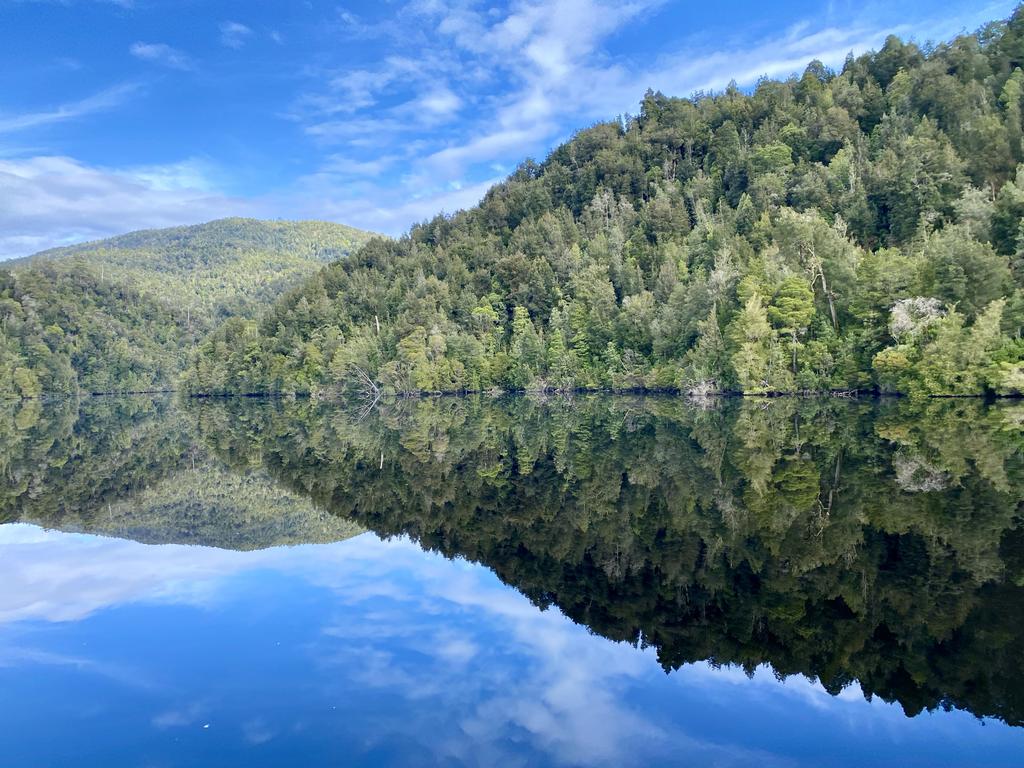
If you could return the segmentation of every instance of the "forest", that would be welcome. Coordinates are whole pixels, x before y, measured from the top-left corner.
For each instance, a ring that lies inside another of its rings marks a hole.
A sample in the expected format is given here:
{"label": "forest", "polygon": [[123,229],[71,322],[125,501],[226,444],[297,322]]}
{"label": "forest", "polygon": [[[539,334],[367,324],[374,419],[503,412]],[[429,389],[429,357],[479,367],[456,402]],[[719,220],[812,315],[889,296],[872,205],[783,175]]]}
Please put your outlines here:
{"label": "forest", "polygon": [[174,388],[194,346],[221,322],[230,317],[252,317],[287,288],[314,274],[320,266],[345,256],[369,238],[369,233],[327,222],[267,222],[245,219],[225,219],[202,225],[136,232],[110,239],[43,252],[30,257],[0,264],[0,397],[32,397]]}
{"label": "forest", "polygon": [[288,292],[259,318],[231,318],[203,341],[187,367],[182,386],[191,393],[416,393],[500,390],[660,389],[694,393],[884,392],[913,395],[1020,395],[1024,390],[1024,142],[1024,8],[1010,18],[939,44],[920,45],[890,36],[878,51],[848,59],[838,73],[812,61],[801,75],[679,99],[648,91],[637,113],[584,129],[541,162],[527,160],[471,210],[434,217],[395,240],[378,238]]}

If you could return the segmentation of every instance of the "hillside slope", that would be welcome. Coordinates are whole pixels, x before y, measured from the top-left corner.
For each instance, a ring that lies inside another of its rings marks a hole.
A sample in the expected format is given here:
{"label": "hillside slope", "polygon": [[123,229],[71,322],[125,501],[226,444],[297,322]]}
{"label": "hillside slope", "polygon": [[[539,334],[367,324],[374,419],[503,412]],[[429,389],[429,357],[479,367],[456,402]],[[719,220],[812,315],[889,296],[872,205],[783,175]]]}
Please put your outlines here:
{"label": "hillside slope", "polygon": [[250,316],[328,262],[344,257],[368,239],[371,234],[328,222],[291,222],[227,219],[195,226],[137,232],[97,242],[46,251],[24,259],[0,264],[0,396],[31,396],[85,392],[119,392],[173,388],[195,342],[226,318]]}
{"label": "hillside slope", "polygon": [[330,266],[279,301],[259,322],[231,320],[205,341],[187,377],[195,393],[369,391],[427,392],[484,389],[636,387],[763,393],[870,389],[921,394],[1020,393],[1024,388],[1024,243],[1019,234],[1024,205],[1024,69],[1024,11],[1010,19],[926,50],[891,36],[880,51],[849,59],[838,74],[813,61],[799,78],[761,81],[750,94],[735,88],[685,99],[647,93],[637,117],[593,126],[558,148],[542,163],[527,161],[474,209],[423,224],[398,241],[373,240],[350,260]]}

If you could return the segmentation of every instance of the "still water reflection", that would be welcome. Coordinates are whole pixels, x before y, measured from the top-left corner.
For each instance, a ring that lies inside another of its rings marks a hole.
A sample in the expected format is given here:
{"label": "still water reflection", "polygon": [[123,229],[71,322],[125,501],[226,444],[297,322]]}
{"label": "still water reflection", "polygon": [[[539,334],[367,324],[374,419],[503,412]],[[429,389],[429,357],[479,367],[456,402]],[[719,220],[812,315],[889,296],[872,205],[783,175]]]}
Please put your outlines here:
{"label": "still water reflection", "polygon": [[445,399],[395,403],[367,413],[336,405],[250,401],[190,403],[128,398],[0,410],[0,653],[0,755],[16,766],[712,764],[719,765],[1018,765],[1024,744],[1024,404],[729,401],[708,409],[674,399],[592,398],[573,401]]}

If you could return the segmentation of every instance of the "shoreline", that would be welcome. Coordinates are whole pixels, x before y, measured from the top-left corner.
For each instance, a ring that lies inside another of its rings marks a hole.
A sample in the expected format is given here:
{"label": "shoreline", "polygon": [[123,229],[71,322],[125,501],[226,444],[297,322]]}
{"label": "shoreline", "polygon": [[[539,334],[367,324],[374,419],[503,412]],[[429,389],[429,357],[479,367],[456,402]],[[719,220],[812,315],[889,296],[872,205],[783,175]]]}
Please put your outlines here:
{"label": "shoreline", "polygon": [[[405,392],[382,395],[379,399],[414,400],[432,398],[465,397],[476,395],[496,397],[514,395],[571,396],[589,394],[646,396],[651,395],[676,397],[697,401],[719,399],[814,399],[831,398],[857,400],[907,399],[912,397],[904,393],[869,390],[851,390],[776,392],[758,392],[722,391],[694,394],[675,388],[654,388],[638,387],[621,389],[605,388],[543,389],[524,389],[508,390],[502,389],[423,392]],[[146,389],[138,390],[93,392],[64,395],[42,395],[34,397],[0,397],[0,402],[52,402],[72,399],[134,397],[146,395],[179,395],[188,400],[227,399],[302,399],[330,401],[372,399],[368,398],[351,398],[339,393],[328,395],[310,392],[285,392],[265,391],[230,393],[190,393],[177,389]],[[923,396],[922,400],[978,400],[995,401],[1024,399],[1024,394],[1003,395],[992,393],[972,394],[930,394]]]}

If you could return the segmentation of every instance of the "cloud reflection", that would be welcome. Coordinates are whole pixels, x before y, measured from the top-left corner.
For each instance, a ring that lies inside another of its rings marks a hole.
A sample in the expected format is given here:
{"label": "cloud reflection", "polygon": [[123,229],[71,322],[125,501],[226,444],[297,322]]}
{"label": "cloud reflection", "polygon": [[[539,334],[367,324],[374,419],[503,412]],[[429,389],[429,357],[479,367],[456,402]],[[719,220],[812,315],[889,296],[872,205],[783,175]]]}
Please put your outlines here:
{"label": "cloud reflection", "polygon": [[[359,754],[415,754],[433,761],[474,765],[532,765],[538,762],[580,765],[640,765],[672,758],[676,763],[783,766],[799,763],[733,740],[718,744],[697,725],[679,717],[680,702],[704,700],[709,710],[739,711],[751,709],[778,721],[815,716],[852,739],[872,727],[894,730],[886,738],[894,741],[898,709],[881,703],[867,705],[854,687],[837,699],[806,679],[791,678],[782,684],[764,669],[749,679],[737,669],[713,669],[705,664],[686,666],[666,679],[653,653],[592,635],[553,608],[542,612],[485,568],[423,551],[406,539],[382,540],[369,533],[340,543],[239,552],[175,545],[152,546],[86,535],[56,533],[21,524],[0,526],[0,577],[8,588],[0,592],[0,669],[39,663],[102,675],[118,686],[138,685],[147,672],[29,647],[33,627],[45,626],[47,638],[62,628],[70,635],[105,612],[128,606],[190,606],[207,613],[238,603],[260,603],[259,582],[249,581],[266,573],[299,585],[295,593],[313,606],[300,614],[287,602],[259,606],[261,623],[239,629],[261,649],[278,623],[303,622],[302,641],[283,657],[249,649],[244,661],[222,660],[260,679],[260,687],[230,690],[233,678],[211,684],[175,680],[173,690],[149,686],[157,701],[147,721],[155,731],[199,728],[216,716],[217,733],[234,738],[243,749],[275,748],[304,729],[309,710],[331,710],[341,722],[325,721],[318,726]],[[264,674],[259,667],[273,668],[272,658],[287,659],[290,671]],[[665,708],[647,694],[659,687],[669,696]],[[192,619],[175,617],[187,636]],[[170,678],[176,670],[158,669],[154,677]]]}

